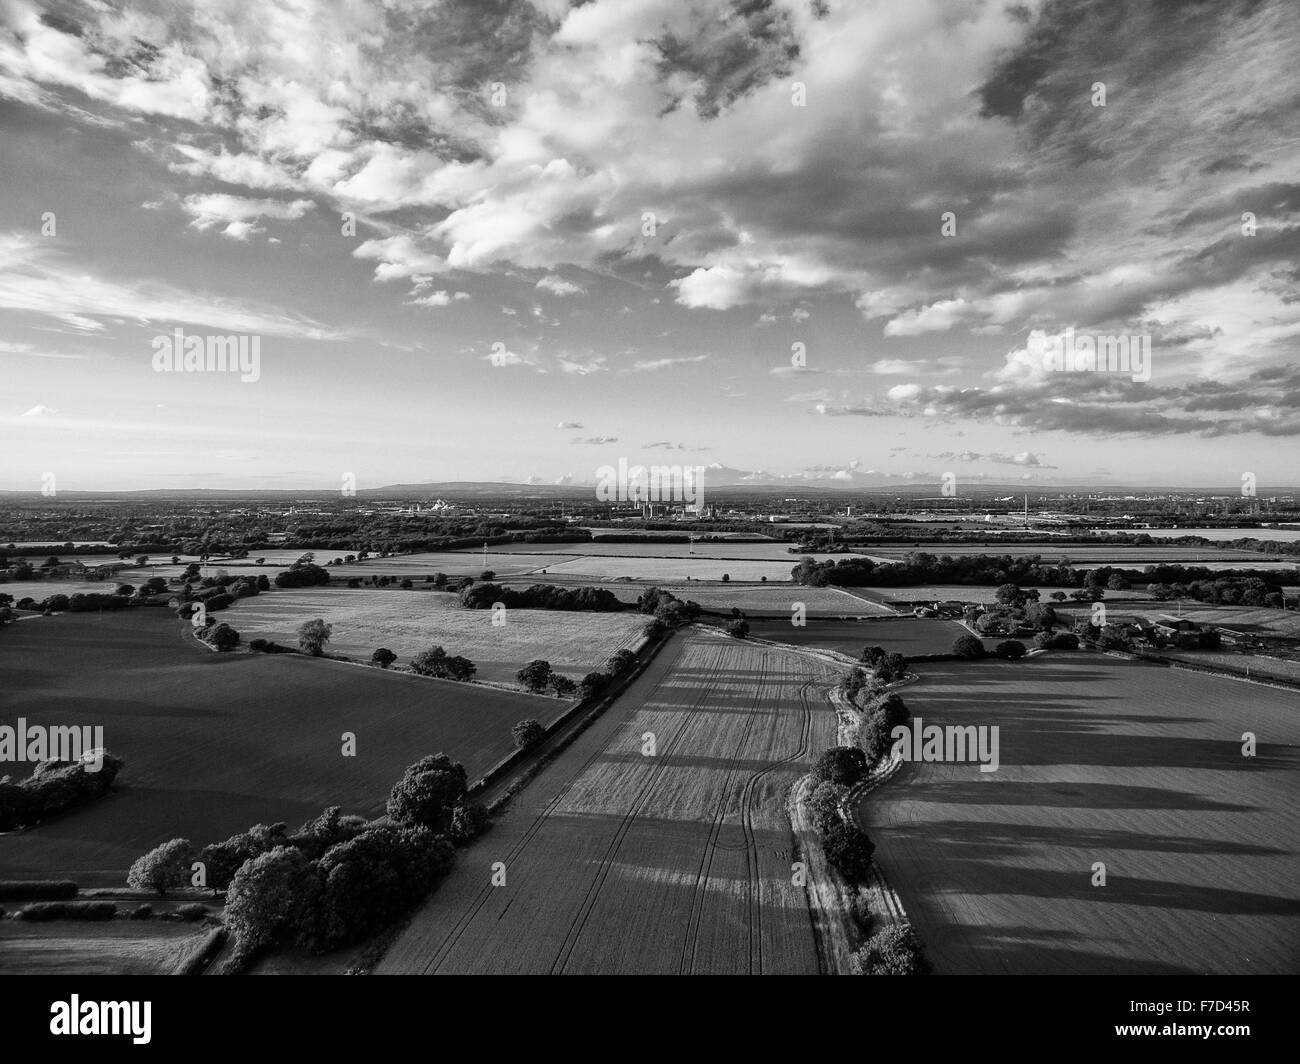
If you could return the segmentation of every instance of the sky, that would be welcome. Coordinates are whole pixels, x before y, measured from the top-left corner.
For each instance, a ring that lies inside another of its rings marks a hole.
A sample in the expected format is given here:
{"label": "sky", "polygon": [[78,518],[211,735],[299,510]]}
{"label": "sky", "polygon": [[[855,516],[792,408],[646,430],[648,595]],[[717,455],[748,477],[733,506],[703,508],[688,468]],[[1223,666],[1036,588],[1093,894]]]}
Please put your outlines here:
{"label": "sky", "polygon": [[[704,480],[869,487],[897,482],[1214,486],[1300,483],[1300,7],[1293,0],[1018,3],[947,0],[542,0],[50,3],[0,0],[0,489],[305,488],[460,480],[587,484],[616,462],[705,466]],[[180,328],[182,337],[245,337],[256,373],[159,363]],[[1067,336],[1150,344],[1144,373],[1051,362]]]}

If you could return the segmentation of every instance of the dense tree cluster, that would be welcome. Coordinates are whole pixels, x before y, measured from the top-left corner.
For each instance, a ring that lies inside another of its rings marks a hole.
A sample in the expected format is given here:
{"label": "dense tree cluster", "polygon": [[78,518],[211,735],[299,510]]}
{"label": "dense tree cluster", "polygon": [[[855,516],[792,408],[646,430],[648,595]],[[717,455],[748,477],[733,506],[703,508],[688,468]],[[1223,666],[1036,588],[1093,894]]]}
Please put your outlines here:
{"label": "dense tree cluster", "polygon": [[567,588],[544,584],[537,584],[521,590],[487,582],[467,587],[459,593],[463,606],[475,609],[489,609],[499,601],[507,608],[576,611],[611,612],[626,609],[625,605],[608,589],[593,587]]}
{"label": "dense tree cluster", "polygon": [[99,770],[91,771],[87,761],[74,762],[46,761],[38,763],[30,777],[16,781],[8,774],[0,778],[0,831],[7,831],[41,822],[75,806],[99,797],[107,792],[124,765],[124,761],[103,750]]}
{"label": "dense tree cluster", "polygon": [[391,792],[385,819],[373,821],[343,815],[336,805],[289,834],[285,824],[257,825],[248,831],[197,850],[187,839],[172,839],[139,858],[132,866],[127,882],[136,889],[162,894],[192,884],[227,892],[226,921],[237,940],[237,955],[242,961],[258,949],[281,941],[321,953],[361,939],[391,922],[421,899],[455,863],[453,842],[464,845],[487,829],[490,820],[482,804],[467,797],[465,769],[443,754],[426,757],[409,767]]}

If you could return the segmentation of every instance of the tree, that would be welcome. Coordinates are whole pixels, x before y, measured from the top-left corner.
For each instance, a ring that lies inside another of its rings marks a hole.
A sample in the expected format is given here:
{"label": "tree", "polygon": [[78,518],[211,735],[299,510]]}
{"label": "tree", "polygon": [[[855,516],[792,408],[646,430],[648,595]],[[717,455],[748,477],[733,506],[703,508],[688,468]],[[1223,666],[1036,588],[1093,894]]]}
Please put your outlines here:
{"label": "tree", "polygon": [[1064,603],[1068,597],[1066,593],[1058,590],[1059,591],[1052,592],[1050,596],[1053,600],[1059,603]]}
{"label": "tree", "polygon": [[1113,572],[1107,582],[1107,588],[1114,591],[1126,590],[1132,587],[1130,583],[1120,572]]}
{"label": "tree", "polygon": [[141,554],[136,557],[135,561],[136,567],[143,567],[148,564],[149,559],[148,555],[144,554]]}
{"label": "tree", "polygon": [[856,747],[841,746],[831,748],[823,752],[814,762],[811,773],[813,779],[818,782],[828,781],[848,787],[858,782],[868,771],[868,762],[865,753]]}
{"label": "tree", "polygon": [[402,825],[427,827],[436,833],[442,833],[448,825],[454,807],[464,797],[467,786],[466,772],[462,765],[442,753],[426,756],[407,768],[402,777],[394,786],[387,803],[387,813],[392,820]]}
{"label": "tree", "polygon": [[235,874],[230,884],[224,914],[227,927],[235,934],[240,952],[248,953],[268,944],[285,931],[296,926],[309,900],[315,900],[307,888],[313,880],[320,881],[315,867],[299,850],[281,845],[246,862]]}
{"label": "tree", "polygon": [[372,655],[371,662],[385,669],[395,661],[397,656],[394,652],[386,648],[381,647],[375,650]]}
{"label": "tree", "polygon": [[829,861],[852,883],[863,883],[869,875],[874,846],[869,837],[855,825],[842,821],[830,826],[822,837],[823,848]]}
{"label": "tree", "polygon": [[302,623],[298,629],[299,647],[313,656],[321,656],[332,632],[332,626],[319,618]]}
{"label": "tree", "polygon": [[615,675],[633,667],[636,663],[636,654],[625,648],[616,652],[610,659],[610,672]]}
{"label": "tree", "polygon": [[729,574],[725,573],[721,577],[723,583],[729,582],[730,578]]}
{"label": "tree", "polygon": [[511,733],[516,747],[520,749],[526,749],[535,745],[544,738],[545,730],[538,720],[528,719],[519,722],[511,728]]}
{"label": "tree", "polygon": [[572,696],[577,688],[577,684],[570,678],[558,673],[552,673],[550,680],[550,686],[554,694],[560,697],[565,698]]}
{"label": "tree", "polygon": [[450,829],[451,838],[458,845],[465,845],[483,833],[490,825],[490,818],[487,808],[482,802],[475,800],[465,800],[458,804],[453,811]]}
{"label": "tree", "polygon": [[958,637],[954,642],[952,649],[952,653],[959,658],[969,660],[982,658],[985,652],[982,641],[973,635],[966,634]]}
{"label": "tree", "polygon": [[535,693],[542,693],[550,683],[552,672],[549,662],[542,659],[535,659],[527,664],[516,673],[517,680],[529,691]]}
{"label": "tree", "polygon": [[920,975],[929,974],[930,968],[923,956],[920,943],[910,923],[904,923],[887,927],[871,935],[862,948],[852,955],[850,963],[852,973],[856,975]]}
{"label": "tree", "polygon": [[191,865],[194,860],[194,848],[189,839],[175,838],[162,844],[140,857],[132,864],[127,876],[128,886],[137,891],[145,891],[164,896],[171,890],[186,885],[191,875]]}
{"label": "tree", "polygon": [[1012,583],[1004,583],[997,588],[995,594],[996,601],[1006,606],[1021,606],[1026,598],[1019,585]]}
{"label": "tree", "polygon": [[460,682],[470,682],[477,670],[476,665],[466,657],[457,655],[447,657],[444,664],[445,672],[445,678]]}
{"label": "tree", "polygon": [[827,780],[820,783],[813,789],[808,801],[808,810],[814,826],[819,834],[824,835],[835,824],[841,821],[840,802],[849,793],[849,787]]}
{"label": "tree", "polygon": [[585,675],[579,683],[579,689],[582,697],[588,698],[598,693],[608,685],[612,678],[607,672],[593,671]]}
{"label": "tree", "polygon": [[443,647],[439,645],[435,645],[426,650],[419,653],[412,660],[411,667],[413,671],[419,675],[441,678],[446,676],[446,667],[447,655]]}
{"label": "tree", "polygon": [[1024,656],[1027,652],[1024,644],[1017,640],[1006,640],[997,644],[993,652],[995,656],[1009,660],[1015,660]]}
{"label": "tree", "polygon": [[479,579],[485,582],[490,582],[494,580],[496,576],[495,571],[489,569],[481,572]]}
{"label": "tree", "polygon": [[743,619],[729,621],[726,627],[727,634],[739,639],[743,639],[747,637],[750,631],[750,627],[747,621]]}
{"label": "tree", "polygon": [[207,642],[220,652],[227,652],[235,648],[239,643],[241,638],[239,633],[227,623],[216,624],[207,637]]}
{"label": "tree", "polygon": [[271,585],[268,577],[264,574],[258,574],[256,581],[256,585],[259,591],[266,591],[270,589]]}

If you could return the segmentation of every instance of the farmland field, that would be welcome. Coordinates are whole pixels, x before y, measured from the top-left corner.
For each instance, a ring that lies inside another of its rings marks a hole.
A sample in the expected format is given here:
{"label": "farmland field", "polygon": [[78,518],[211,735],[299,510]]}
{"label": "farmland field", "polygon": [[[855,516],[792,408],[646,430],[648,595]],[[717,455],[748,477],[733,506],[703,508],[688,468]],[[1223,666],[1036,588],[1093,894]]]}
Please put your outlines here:
{"label": "farmland field", "polygon": [[[553,721],[571,702],[291,655],[220,655],[201,649],[167,610],[136,609],[113,615],[75,614],[37,618],[6,629],[0,652],[5,683],[0,691],[0,717],[9,722],[22,715],[33,725],[102,724],[105,745],[127,764],[109,796],[37,827],[0,839],[0,876],[15,878],[71,877],[85,886],[121,886],[129,863],[156,844],[181,835],[201,844],[222,839],[255,823],[285,821],[292,829],[333,803],[347,811],[376,816],[405,767],[423,755],[442,751],[465,764],[472,778],[512,751],[511,725],[524,718]],[[341,734],[356,733],[357,757],[341,757]]]}
{"label": "farmland field", "polygon": [[[794,652],[776,651],[694,629],[675,636],[625,694],[519,796],[486,836],[463,855],[461,865],[405,930],[377,969],[379,973],[817,973],[820,965],[805,891],[791,884],[792,835],[783,795],[817,753],[834,742],[835,719],[819,687],[836,679],[833,670]],[[505,863],[506,885],[490,886],[493,862]],[[657,755],[642,755],[646,733],[656,736]]]}
{"label": "farmland field", "polygon": [[[691,584],[671,585],[665,588],[684,600],[694,600],[703,608],[713,610],[729,610],[733,607],[747,613],[775,613],[790,616],[794,603],[802,603],[808,616],[822,615],[843,616],[859,615],[880,616],[888,615],[890,611],[876,603],[866,601],[846,591],[831,587],[821,588],[789,584],[772,586],[768,584],[734,586],[715,584]],[[618,584],[612,587],[617,592]]]}
{"label": "farmland field", "polygon": [[189,924],[152,920],[139,922],[117,919],[110,922],[74,921],[34,922],[11,920],[0,922],[0,975],[174,975],[208,935],[210,929]]}
{"label": "farmland field", "polygon": [[1277,528],[1193,528],[1174,529],[1148,529],[1134,530],[1135,534],[1144,534],[1154,539],[1169,539],[1187,536],[1195,536],[1214,541],[1230,541],[1238,539],[1251,538],[1262,541],[1285,542],[1300,540],[1300,528],[1281,529]]}
{"label": "farmland field", "polygon": [[1300,681],[1300,660],[1284,658],[1271,655],[1208,651],[1153,650],[1152,653],[1168,659],[1198,665],[1224,668],[1262,678],[1272,677],[1292,681]]}
{"label": "farmland field", "polygon": [[910,655],[949,652],[958,636],[971,634],[962,626],[952,621],[933,618],[900,618],[880,620],[856,621],[809,619],[804,627],[795,627],[788,621],[750,620],[750,631],[753,636],[789,644],[837,651],[858,658],[866,646],[881,646],[887,651]]}
{"label": "farmland field", "polygon": [[907,545],[873,545],[869,548],[872,554],[898,560],[912,552],[924,552],[936,555],[984,555],[1020,557],[1039,554],[1045,563],[1054,564],[1064,557],[1077,567],[1106,564],[1135,567],[1162,562],[1186,562],[1209,561],[1230,562],[1239,567],[1257,567],[1260,562],[1273,556],[1213,546],[1072,544],[1050,542],[1034,543],[999,543],[919,542]]}
{"label": "farmland field", "polygon": [[720,581],[725,574],[733,580],[758,581],[764,577],[773,582],[780,581],[789,582],[791,570],[800,560],[793,556],[788,560],[715,559],[696,557],[666,557],[593,555],[573,557],[547,565],[548,574],[594,577],[599,580],[613,580],[623,577],[638,580],[665,583],[685,581],[688,576],[693,580]]}
{"label": "farmland field", "polygon": [[[996,587],[977,585],[918,585],[902,587],[862,587],[852,589],[855,593],[879,602],[957,601],[965,603],[992,604],[995,600]],[[1149,598],[1144,590],[1112,591],[1106,589],[1104,601],[1114,601]],[[1045,585],[1023,585],[1037,588],[1040,592],[1040,601],[1053,605],[1050,595],[1055,591],[1063,591],[1068,595],[1075,588],[1057,588]]]}
{"label": "farmland field", "polygon": [[[921,666],[922,681],[903,692],[911,712],[928,723],[1000,726],[1000,769],[984,774],[971,764],[909,764],[859,806],[859,818],[878,846],[876,854],[940,973],[1284,973],[1300,964],[1300,840],[1300,790],[1295,785],[1300,734],[1300,695],[1229,679],[1183,672],[1087,653],[1051,653],[1022,662],[941,663]],[[1243,758],[1240,738],[1246,730],[1259,736],[1258,757]],[[1096,861],[1106,865],[1106,886],[1091,885]]]}
{"label": "farmland field", "polygon": [[514,684],[514,673],[531,659],[546,658],[556,670],[578,678],[601,665],[618,650],[638,645],[647,617],[637,612],[605,613],[508,609],[504,625],[493,627],[493,611],[464,609],[455,594],[413,590],[325,588],[278,589],[238,601],[219,616],[237,628],[245,640],[259,636],[296,647],[298,625],[319,616],[334,627],[327,650],[368,661],[375,648],[386,647],[398,655],[398,664],[407,664],[413,655],[438,643],[450,654],[465,655],[479,667],[475,679]]}

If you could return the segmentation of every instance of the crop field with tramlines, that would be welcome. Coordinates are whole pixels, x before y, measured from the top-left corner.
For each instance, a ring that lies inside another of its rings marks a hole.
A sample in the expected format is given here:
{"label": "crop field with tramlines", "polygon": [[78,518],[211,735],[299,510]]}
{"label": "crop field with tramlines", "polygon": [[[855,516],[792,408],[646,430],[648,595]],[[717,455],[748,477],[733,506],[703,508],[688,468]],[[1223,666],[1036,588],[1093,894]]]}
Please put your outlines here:
{"label": "crop field with tramlines", "polygon": [[809,618],[804,626],[794,626],[788,621],[760,619],[750,621],[751,635],[783,643],[837,651],[858,658],[866,646],[879,646],[892,653],[900,653],[904,656],[950,652],[957,637],[970,634],[964,627],[954,621],[935,618],[896,617],[883,619],[839,620]]}
{"label": "crop field with tramlines", "polygon": [[[109,796],[46,823],[5,837],[1,849],[6,878],[70,878],[86,884],[121,886],[131,861],[159,843],[180,835],[201,844],[227,837],[256,823],[287,822],[291,829],[336,803],[346,811],[378,816],[393,785],[407,765],[426,754],[444,751],[463,763],[473,778],[513,750],[510,727],[523,718],[553,721],[571,702],[293,655],[215,654],[198,645],[169,610],[138,609],[110,615],[78,614],[36,618],[5,629],[5,718],[25,717],[31,724],[101,724],[105,746],[127,763]],[[356,757],[342,757],[342,733],[356,735]]]}
{"label": "crop field with tramlines", "polygon": [[477,680],[514,684],[517,670],[535,657],[548,660],[554,669],[577,678],[597,668],[620,649],[635,647],[649,618],[637,612],[605,613],[510,609],[504,615],[504,624],[493,626],[493,611],[465,609],[455,594],[434,591],[330,588],[278,589],[238,601],[219,616],[238,629],[245,640],[261,637],[296,647],[298,625],[319,617],[334,627],[327,650],[366,662],[376,648],[385,647],[398,655],[398,664],[407,664],[414,654],[440,644],[449,654],[466,656],[478,666]]}
{"label": "crop field with tramlines", "polygon": [[[939,973],[1123,973],[1168,974],[1294,972],[1300,955],[1300,845],[1295,828],[1300,821],[1300,693],[1086,653],[1052,652],[1022,662],[926,663],[920,682],[906,689],[907,706],[927,724],[1000,726],[1000,768],[983,774],[975,764],[906,763],[898,776],[863,800],[857,815],[878,845],[876,856],[926,943],[927,953]],[[1256,757],[1242,756],[1245,732],[1257,737]],[[1105,885],[1094,885],[1097,864],[1105,865]]]}
{"label": "crop field with tramlines", "polygon": [[[675,636],[625,694],[518,796],[490,833],[465,853],[461,867],[412,921],[379,966],[380,973],[817,973],[820,963],[805,891],[792,883],[793,839],[783,796],[817,753],[834,742],[835,718],[822,693],[837,673],[807,657],[694,629]],[[492,886],[493,864],[504,865],[505,885]]]}

